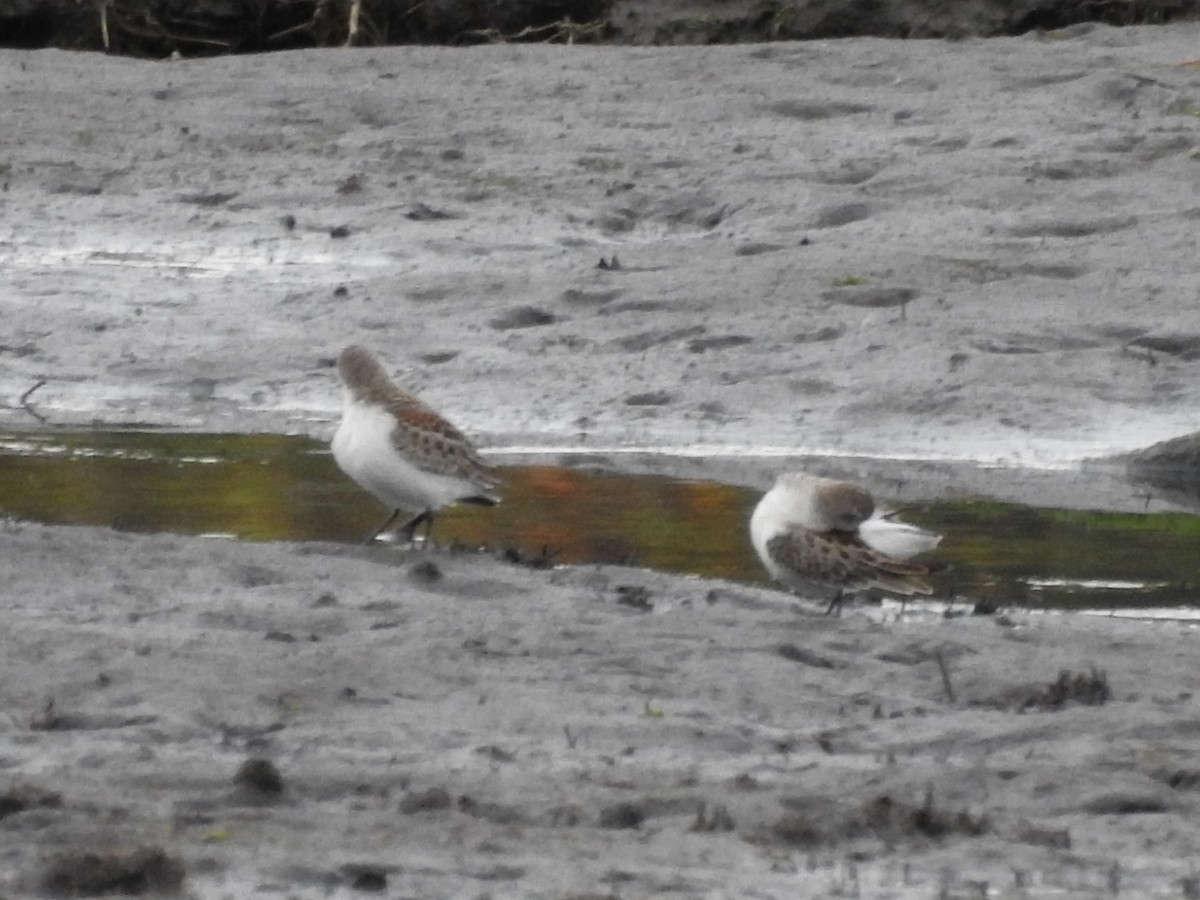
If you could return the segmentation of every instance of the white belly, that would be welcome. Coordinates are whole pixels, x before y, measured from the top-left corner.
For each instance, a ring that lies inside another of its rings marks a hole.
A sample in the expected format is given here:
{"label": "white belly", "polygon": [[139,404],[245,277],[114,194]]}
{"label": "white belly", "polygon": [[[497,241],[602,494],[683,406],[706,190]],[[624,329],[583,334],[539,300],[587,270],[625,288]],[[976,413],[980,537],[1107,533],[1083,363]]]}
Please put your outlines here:
{"label": "white belly", "polygon": [[413,511],[436,510],[457,500],[480,493],[479,487],[468,480],[420,469],[407,460],[392,444],[390,437],[396,423],[389,412],[379,407],[355,402],[347,405],[331,444],[334,459],[344,473],[390,508]]}

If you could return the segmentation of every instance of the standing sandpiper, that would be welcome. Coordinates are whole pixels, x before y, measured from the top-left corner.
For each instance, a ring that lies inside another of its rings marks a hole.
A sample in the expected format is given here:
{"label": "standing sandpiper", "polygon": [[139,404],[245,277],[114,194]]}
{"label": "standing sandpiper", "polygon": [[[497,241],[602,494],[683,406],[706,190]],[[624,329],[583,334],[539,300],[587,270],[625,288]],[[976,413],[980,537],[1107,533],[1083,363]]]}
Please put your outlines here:
{"label": "standing sandpiper", "polygon": [[877,513],[872,495],[858,485],[797,472],[782,474],[757,505],[750,521],[751,541],[771,577],[793,591],[806,591],[830,600],[827,614],[840,609],[843,595],[875,587],[905,595],[932,593],[932,588],[924,578],[932,570],[927,566],[905,560],[938,545],[941,536]]}
{"label": "standing sandpiper", "polygon": [[422,522],[428,539],[435,513],[444,506],[459,502],[490,506],[499,502],[493,492],[498,479],[467,438],[450,423],[412,395],[393,384],[376,358],[361,346],[351,346],[342,351],[337,365],[345,387],[342,419],[331,443],[334,459],[343,472],[394,511],[367,541],[377,539],[405,510],[417,513],[399,530],[410,543]]}

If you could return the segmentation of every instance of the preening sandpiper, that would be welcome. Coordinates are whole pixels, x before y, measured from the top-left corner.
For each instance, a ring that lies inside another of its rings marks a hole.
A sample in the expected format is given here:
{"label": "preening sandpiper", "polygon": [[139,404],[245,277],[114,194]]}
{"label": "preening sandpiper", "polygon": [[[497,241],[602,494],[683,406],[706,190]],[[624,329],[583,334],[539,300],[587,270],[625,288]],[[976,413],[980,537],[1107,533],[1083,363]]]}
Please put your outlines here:
{"label": "preening sandpiper", "polygon": [[376,358],[362,346],[350,346],[341,352],[337,365],[344,384],[343,416],[331,443],[334,459],[344,473],[394,511],[367,541],[380,537],[405,510],[415,515],[399,530],[410,542],[423,522],[427,539],[437,510],[457,502],[491,506],[497,503],[495,474],[468,439],[457,428],[417,398],[394,384]]}
{"label": "preening sandpiper", "polygon": [[925,578],[931,571],[927,565],[909,562],[909,558],[937,546],[942,537],[878,512],[871,493],[852,483],[796,472],[782,474],[757,505],[750,520],[751,541],[771,577],[789,589],[830,600],[827,613],[840,608],[843,595],[875,587],[905,595],[932,593],[932,588]]}

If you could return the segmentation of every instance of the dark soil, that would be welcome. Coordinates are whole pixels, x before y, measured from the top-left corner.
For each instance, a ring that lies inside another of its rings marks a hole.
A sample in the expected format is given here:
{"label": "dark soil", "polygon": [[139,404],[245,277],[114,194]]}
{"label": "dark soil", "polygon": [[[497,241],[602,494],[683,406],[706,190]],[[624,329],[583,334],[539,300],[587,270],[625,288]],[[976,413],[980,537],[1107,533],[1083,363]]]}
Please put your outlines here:
{"label": "dark soil", "polygon": [[143,57],[198,56],[316,47],[418,43],[459,45],[500,42],[607,43],[634,45],[702,44],[874,36],[894,38],[956,38],[1007,35],[1061,28],[1086,21],[1115,25],[1159,24],[1200,15],[1200,0],[982,0],[973,4],[950,0],[617,0],[430,0],[415,4],[405,0],[264,0],[258,3],[224,0],[108,0],[98,5],[70,0],[8,0],[0,14],[0,47],[80,49]]}

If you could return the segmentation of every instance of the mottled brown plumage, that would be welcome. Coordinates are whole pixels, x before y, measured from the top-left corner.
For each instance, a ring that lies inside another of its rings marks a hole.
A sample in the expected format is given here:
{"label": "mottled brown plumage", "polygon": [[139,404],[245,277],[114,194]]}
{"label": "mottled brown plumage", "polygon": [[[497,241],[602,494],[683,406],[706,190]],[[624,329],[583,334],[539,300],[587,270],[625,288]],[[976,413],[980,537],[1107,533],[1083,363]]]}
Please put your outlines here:
{"label": "mottled brown plumage", "polygon": [[903,594],[930,593],[932,589],[922,577],[929,574],[930,567],[893,558],[870,548],[856,533],[840,531],[816,532],[798,528],[792,531],[776,535],[767,542],[768,553],[778,565],[797,573],[804,573],[810,578],[845,591],[861,590],[866,587],[879,587]]}
{"label": "mottled brown plumage", "polygon": [[497,481],[490,467],[480,456],[467,437],[452,424],[413,395],[393,383],[375,357],[363,347],[355,345],[345,349],[339,358],[338,367],[343,380],[356,402],[380,406],[396,420],[390,436],[392,446],[420,469],[476,482],[480,487],[495,487]]}
{"label": "mottled brown plumage", "polygon": [[418,512],[401,530],[411,538],[422,521],[430,527],[435,511],[457,501],[492,506],[498,501],[493,491],[498,482],[493,471],[459,430],[413,395],[394,384],[372,354],[360,346],[346,347],[338,359],[338,368],[346,389],[342,420],[331,444],[336,462],[348,476],[396,511],[373,537],[387,529],[404,508]]}
{"label": "mottled brown plumage", "polygon": [[937,545],[940,537],[885,516],[877,515],[873,498],[866,490],[854,484],[800,473],[784,473],[756,507],[750,523],[752,543],[773,578],[791,589],[831,598],[830,610],[840,603],[841,594],[876,587],[902,594],[929,593],[933,590],[925,578],[930,572],[929,566],[906,561],[908,557]]}

